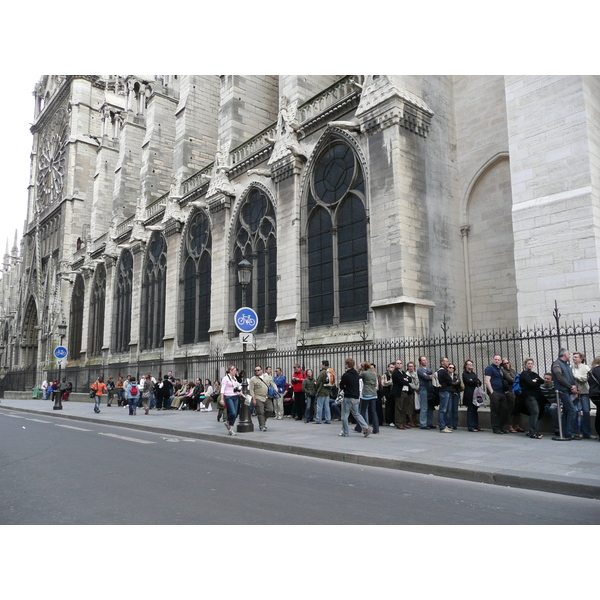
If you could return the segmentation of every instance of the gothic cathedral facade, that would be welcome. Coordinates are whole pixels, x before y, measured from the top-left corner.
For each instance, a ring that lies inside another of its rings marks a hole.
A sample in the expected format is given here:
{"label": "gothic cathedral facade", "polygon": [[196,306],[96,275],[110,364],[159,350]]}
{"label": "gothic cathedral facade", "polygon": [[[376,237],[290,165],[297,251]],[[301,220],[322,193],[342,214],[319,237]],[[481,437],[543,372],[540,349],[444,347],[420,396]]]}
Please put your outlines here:
{"label": "gothic cathedral facade", "polygon": [[151,360],[159,353],[166,360],[241,350],[233,317],[243,300],[237,265],[245,259],[252,267],[245,300],[259,315],[255,337],[258,348],[292,348],[298,344],[327,345],[372,340],[429,336],[446,320],[455,332],[547,324],[556,299],[566,319],[598,319],[600,291],[600,77],[590,76],[44,76],[36,86],[27,224],[21,243],[5,254],[0,290],[0,313],[4,368],[45,370],[55,363],[51,352],[59,342],[58,324],[67,324],[68,366]]}

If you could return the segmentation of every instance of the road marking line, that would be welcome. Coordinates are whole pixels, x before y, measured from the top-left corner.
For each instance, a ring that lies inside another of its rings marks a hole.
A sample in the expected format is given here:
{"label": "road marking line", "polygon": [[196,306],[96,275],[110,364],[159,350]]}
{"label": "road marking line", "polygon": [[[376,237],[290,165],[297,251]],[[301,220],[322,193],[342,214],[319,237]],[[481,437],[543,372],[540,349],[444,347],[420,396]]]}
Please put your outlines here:
{"label": "road marking line", "polygon": [[145,444],[153,444],[157,442],[133,438],[122,436],[115,434],[99,432],[99,435],[102,435],[116,438],[128,441]]}
{"label": "road marking line", "polygon": [[59,427],[67,428],[75,430],[88,432],[93,430],[91,430],[82,428],[74,426],[68,425],[58,424],[54,424]]}
{"label": "road marking line", "polygon": [[42,423],[48,424],[52,422],[42,420],[40,419],[30,418],[26,418],[26,420],[33,421],[37,422]]}
{"label": "road marking line", "polygon": [[9,417],[22,419],[26,417],[10,414],[6,414],[3,416],[7,416]]}

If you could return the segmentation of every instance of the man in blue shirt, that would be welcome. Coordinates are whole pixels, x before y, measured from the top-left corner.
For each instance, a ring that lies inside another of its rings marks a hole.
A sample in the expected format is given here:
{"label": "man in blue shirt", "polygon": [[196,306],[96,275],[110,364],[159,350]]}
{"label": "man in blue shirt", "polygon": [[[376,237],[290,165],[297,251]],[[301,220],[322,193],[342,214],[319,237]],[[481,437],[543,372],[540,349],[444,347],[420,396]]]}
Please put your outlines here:
{"label": "man in blue shirt", "polygon": [[493,433],[500,434],[504,433],[509,434],[509,430],[505,427],[508,416],[508,404],[506,396],[504,392],[503,375],[500,366],[502,362],[502,356],[496,353],[493,358],[493,363],[485,369],[484,374],[485,385],[490,397],[491,422]]}

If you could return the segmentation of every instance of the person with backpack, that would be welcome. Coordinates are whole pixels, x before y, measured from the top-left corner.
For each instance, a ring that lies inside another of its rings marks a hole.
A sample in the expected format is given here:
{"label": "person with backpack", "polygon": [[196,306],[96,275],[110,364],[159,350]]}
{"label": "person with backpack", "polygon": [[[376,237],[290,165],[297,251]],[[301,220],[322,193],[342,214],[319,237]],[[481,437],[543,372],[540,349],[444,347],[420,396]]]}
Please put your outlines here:
{"label": "person with backpack", "polygon": [[315,424],[321,424],[323,417],[326,424],[331,424],[331,415],[329,399],[331,387],[335,384],[335,372],[330,368],[328,360],[323,360],[321,364],[321,369],[316,381],[316,406]]}
{"label": "person with backpack", "polygon": [[136,409],[137,403],[139,396],[139,389],[136,383],[131,375],[127,375],[127,377],[123,385],[124,392],[127,402],[129,409],[129,415],[136,416]]}
{"label": "person with backpack", "polygon": [[529,416],[529,429],[526,435],[533,439],[540,439],[544,436],[539,433],[540,420],[544,412],[545,403],[545,399],[541,391],[541,387],[545,380],[533,370],[534,362],[532,358],[526,358],[524,362],[524,370],[519,376],[519,382],[521,389],[521,397],[522,397]]}

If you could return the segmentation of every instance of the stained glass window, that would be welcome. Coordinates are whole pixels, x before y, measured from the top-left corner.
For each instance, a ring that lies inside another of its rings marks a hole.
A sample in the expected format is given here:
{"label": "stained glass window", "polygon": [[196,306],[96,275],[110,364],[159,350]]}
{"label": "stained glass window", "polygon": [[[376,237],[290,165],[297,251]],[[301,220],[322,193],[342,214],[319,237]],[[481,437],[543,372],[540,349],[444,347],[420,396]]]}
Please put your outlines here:
{"label": "stained glass window", "polygon": [[181,328],[184,345],[209,340],[211,287],[211,233],[209,220],[204,212],[198,212],[192,218],[184,241],[183,256],[183,303],[181,311]]}
{"label": "stained glass window", "polygon": [[312,176],[306,206],[307,224],[308,304],[308,326],[330,325],[335,323],[366,320],[369,306],[367,225],[364,190],[365,186],[362,168],[353,150],[344,141],[333,138],[317,159]]}
{"label": "stained glass window", "polygon": [[276,220],[273,205],[265,193],[260,188],[253,188],[248,194],[239,213],[235,229],[234,244],[232,256],[235,264],[232,268],[232,285],[234,286],[235,310],[242,306],[242,289],[237,277],[237,264],[244,258],[253,265],[252,279],[246,290],[246,303],[257,312],[259,323],[258,332],[274,332],[276,328],[275,322],[277,306],[277,267]]}

